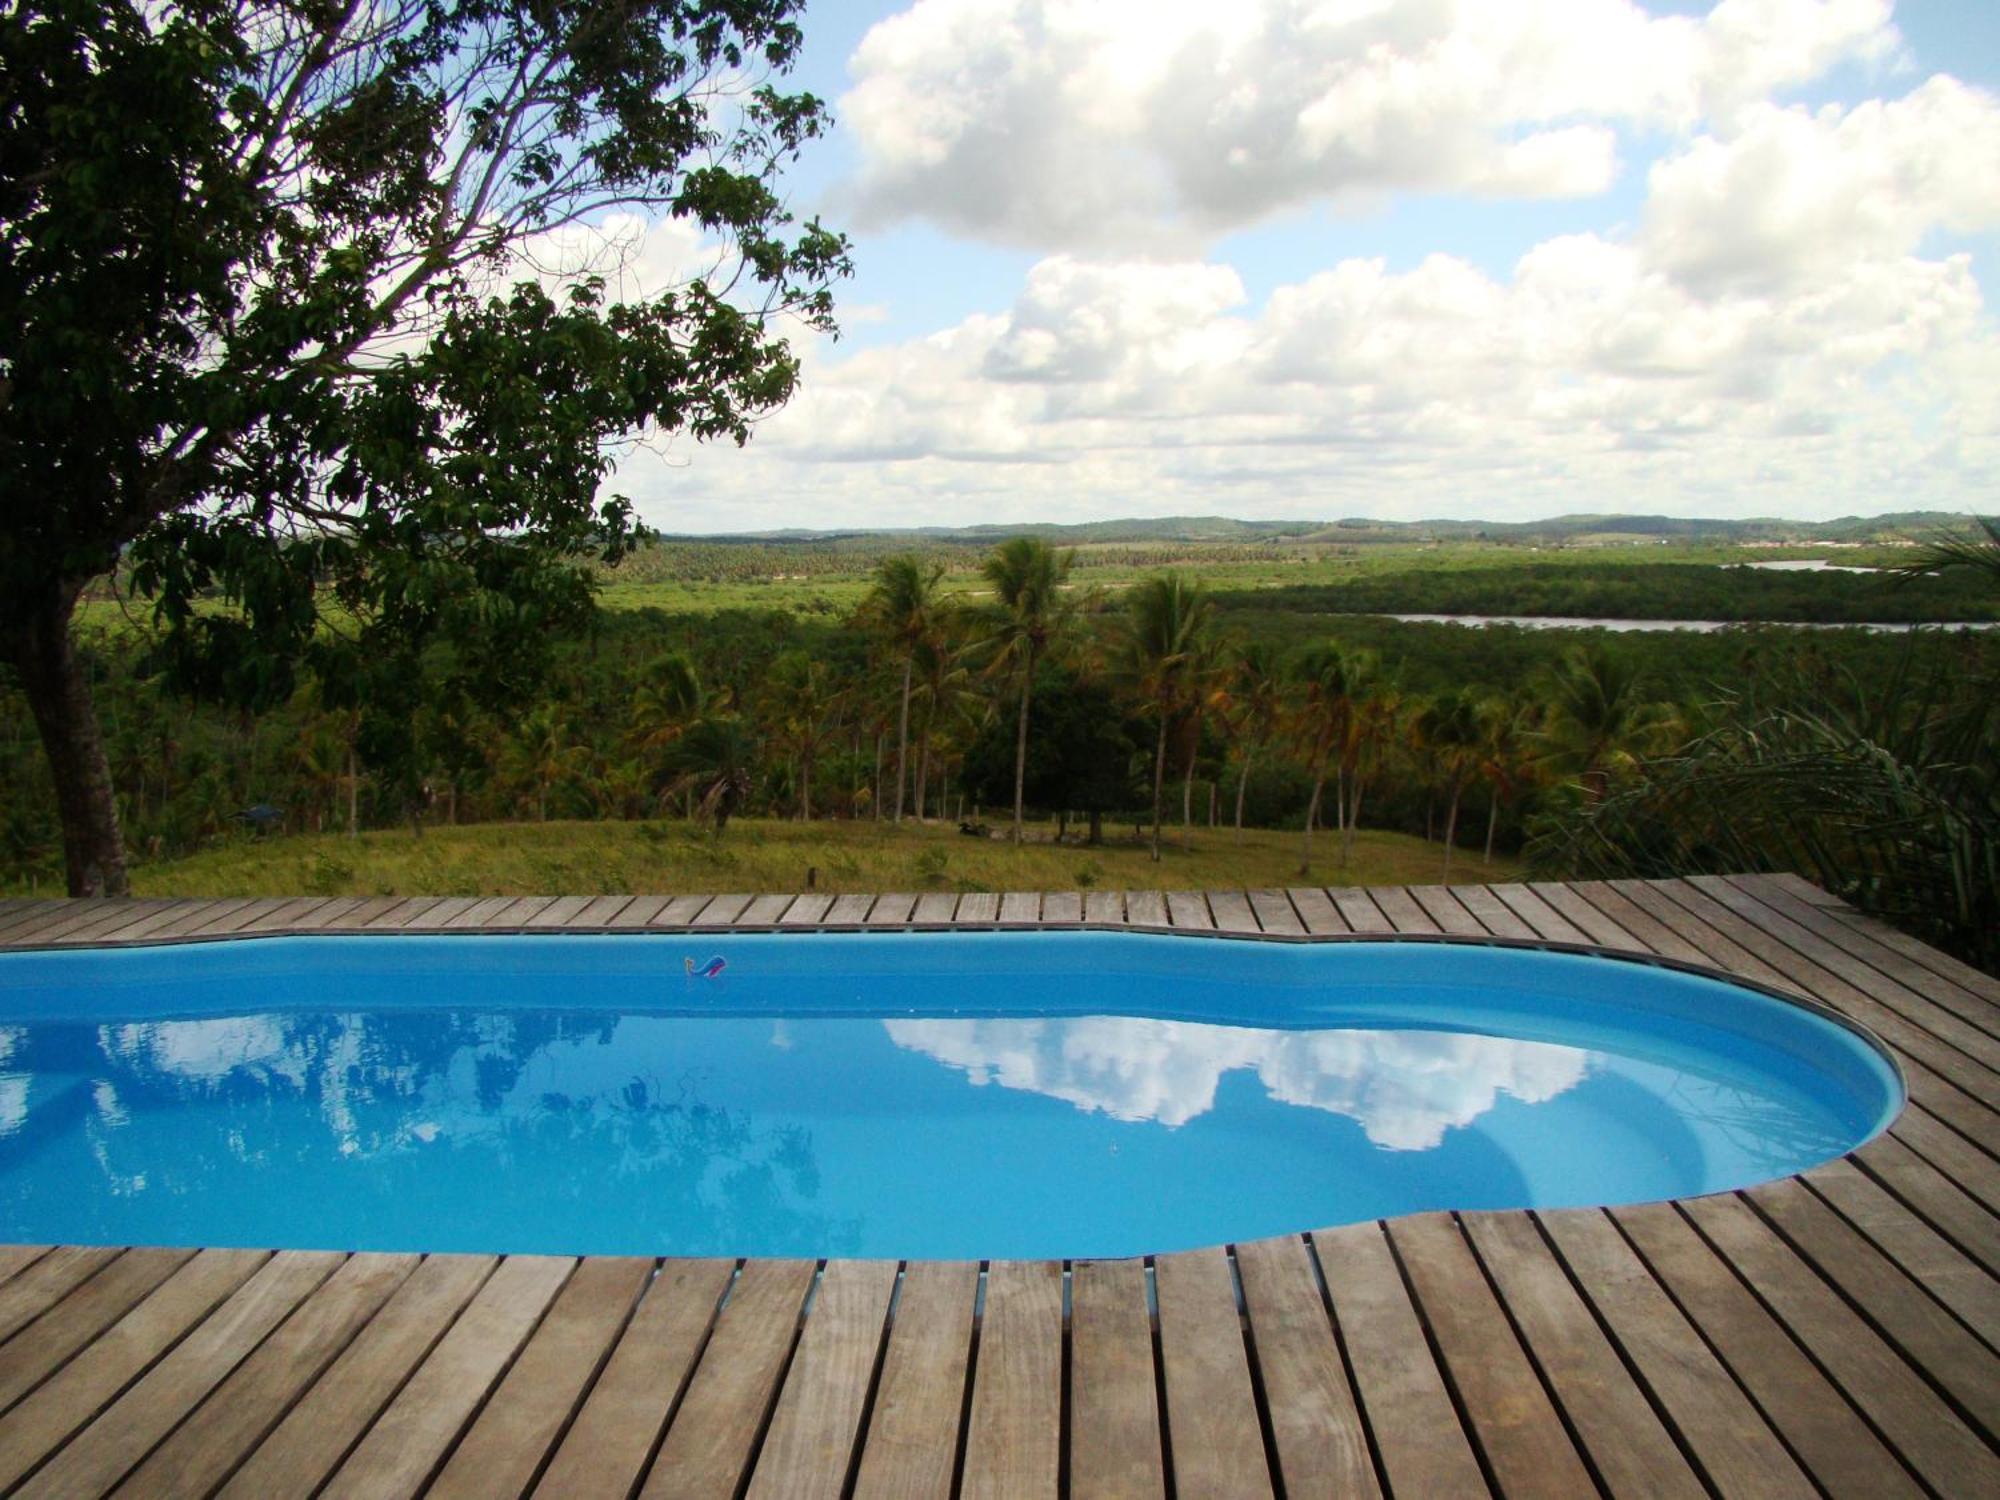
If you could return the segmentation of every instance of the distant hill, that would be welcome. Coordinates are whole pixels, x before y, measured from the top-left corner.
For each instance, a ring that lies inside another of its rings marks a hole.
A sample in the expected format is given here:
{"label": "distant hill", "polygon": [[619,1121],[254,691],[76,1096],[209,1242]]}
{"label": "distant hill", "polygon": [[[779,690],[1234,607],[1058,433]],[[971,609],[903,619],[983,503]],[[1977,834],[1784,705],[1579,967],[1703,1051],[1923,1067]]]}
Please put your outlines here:
{"label": "distant hill", "polygon": [[702,536],[666,535],[662,540],[713,543],[807,543],[841,546],[906,539],[940,545],[984,546],[1013,535],[1037,535],[1062,544],[1087,544],[1227,542],[1240,545],[1303,543],[1319,544],[1482,540],[1527,545],[1633,544],[1647,540],[1809,544],[1894,542],[1967,525],[1969,517],[1960,513],[1920,511],[1812,522],[1770,518],[1736,520],[1650,516],[1574,514],[1527,522],[1432,520],[1401,522],[1354,518],[1335,521],[1251,521],[1212,516],[1060,523],[836,530],[789,529]]}

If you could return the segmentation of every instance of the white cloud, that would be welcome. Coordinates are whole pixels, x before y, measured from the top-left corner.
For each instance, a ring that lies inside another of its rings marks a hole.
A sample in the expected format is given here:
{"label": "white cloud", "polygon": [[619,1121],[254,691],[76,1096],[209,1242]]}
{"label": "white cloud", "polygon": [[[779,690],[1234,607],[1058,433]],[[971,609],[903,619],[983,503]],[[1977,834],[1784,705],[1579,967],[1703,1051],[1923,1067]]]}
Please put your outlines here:
{"label": "white cloud", "polygon": [[1575,1048],[1492,1037],[1417,1031],[1285,1031],[1128,1017],[1090,1017],[1073,1019],[893,1020],[882,1023],[893,1042],[964,1070],[972,1083],[1036,1092],[1119,1119],[1179,1127],[1212,1110],[1218,1084],[1228,1071],[1253,1070],[1271,1097],[1285,1103],[1340,1114],[1360,1122],[1372,1143],[1388,1149],[1421,1150],[1437,1147],[1449,1128],[1467,1126],[1493,1107],[1503,1094],[1537,1104],[1583,1081],[1587,1055]]}
{"label": "white cloud", "polygon": [[1844,58],[1883,59],[1897,46],[1888,0],[1725,0],[1705,19],[1651,15],[1630,0],[988,0],[919,0],[869,31],[849,63],[855,82],[840,110],[863,155],[855,196],[862,223],[924,216],[953,231],[1031,247],[1181,253],[1217,234],[1315,200],[1352,201],[1400,191],[1459,191],[1511,197],[1562,197],[1600,193],[1617,175],[1616,124],[1682,129],[1818,75]]}
{"label": "white cloud", "polygon": [[1745,112],[1734,134],[1702,138],[1652,168],[1641,241],[1651,259],[1698,289],[1774,292],[1837,276],[1850,265],[1915,253],[1932,230],[1972,231],[2000,227],[2000,98],[1940,75],[1898,101],[1870,100],[1848,111],[1832,105],[1816,112],[1762,105]]}
{"label": "white cloud", "polygon": [[[2000,342],[1967,253],[1937,253],[1934,232],[1979,233],[2000,224],[2000,100],[1942,76],[1898,99],[1823,110],[1746,107],[1730,133],[1692,136],[1657,164],[1633,232],[1564,234],[1535,245],[1503,276],[1440,252],[1407,269],[1350,257],[1250,303],[1233,268],[1197,260],[1047,258],[1033,268],[1010,309],[973,315],[932,336],[839,358],[812,350],[801,395],[742,453],[677,474],[673,493],[707,508],[695,526],[867,525],[1220,511],[1270,516],[1486,514],[1497,519],[1580,509],[1817,515],[1963,505],[2000,479]],[[637,473],[630,492],[655,505],[666,493]]]}

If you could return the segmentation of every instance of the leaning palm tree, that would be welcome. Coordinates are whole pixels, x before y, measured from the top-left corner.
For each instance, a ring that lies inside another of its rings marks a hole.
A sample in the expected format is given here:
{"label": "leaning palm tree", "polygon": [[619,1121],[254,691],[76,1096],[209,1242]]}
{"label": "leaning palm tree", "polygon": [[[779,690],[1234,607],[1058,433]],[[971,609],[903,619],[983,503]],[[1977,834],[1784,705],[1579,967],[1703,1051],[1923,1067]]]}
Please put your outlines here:
{"label": "leaning palm tree", "polygon": [[1018,845],[1023,839],[1025,774],[1030,704],[1034,673],[1069,621],[1071,607],[1062,592],[1074,559],[1074,552],[1058,552],[1040,537],[1016,537],[998,546],[981,570],[997,596],[997,613],[991,638],[995,653],[990,670],[1000,674],[1011,670],[1018,679],[1019,703],[1017,725],[1013,841]]}
{"label": "leaning palm tree", "polygon": [[1247,786],[1256,757],[1274,735],[1282,705],[1281,663],[1276,648],[1269,642],[1254,640],[1238,645],[1224,678],[1224,724],[1239,748],[1241,762],[1234,817],[1235,842],[1241,843]]}
{"label": "leaning palm tree", "polygon": [[1158,724],[1153,782],[1151,859],[1159,862],[1163,795],[1168,736],[1175,719],[1190,706],[1194,693],[1197,661],[1211,624],[1213,607],[1201,585],[1186,574],[1168,572],[1142,580],[1128,592],[1125,648],[1126,668],[1138,696]]}
{"label": "leaning palm tree", "polygon": [[1291,675],[1298,692],[1290,718],[1294,732],[1306,755],[1312,779],[1312,792],[1305,819],[1300,876],[1309,876],[1313,830],[1320,811],[1328,761],[1336,747],[1342,744],[1350,729],[1356,688],[1367,669],[1365,654],[1348,653],[1330,642],[1309,648],[1293,663]]}
{"label": "leaning palm tree", "polygon": [[663,800],[685,790],[692,794],[699,816],[712,820],[717,839],[723,835],[730,817],[750,798],[758,750],[755,736],[739,716],[719,713],[697,719],[668,750],[664,760]]}
{"label": "leaning palm tree", "polygon": [[1974,517],[1979,534],[1942,533],[1932,536],[1915,559],[1895,570],[1899,578],[1908,579],[1961,568],[1970,568],[1983,573],[1995,584],[2000,584],[2000,517]]}
{"label": "leaning palm tree", "polygon": [[1479,703],[1465,690],[1451,690],[1432,699],[1418,711],[1413,726],[1414,733],[1431,752],[1442,776],[1448,805],[1444,835],[1443,880],[1448,882],[1459,808],[1465,786],[1478,768],[1483,734]]}
{"label": "leaning palm tree", "polygon": [[1627,660],[1599,646],[1572,651],[1549,684],[1548,719],[1538,734],[1544,759],[1573,776],[1590,803],[1604,798],[1614,772],[1631,766],[1642,754],[1664,747],[1679,727],[1679,716],[1670,704],[1649,700],[1643,675]]}
{"label": "leaning palm tree", "polygon": [[863,618],[873,625],[902,660],[901,685],[893,820],[899,824],[903,816],[908,760],[910,707],[913,677],[919,652],[937,637],[940,623],[939,586],[946,570],[942,564],[927,565],[913,553],[884,558],[877,566],[875,580],[862,608]]}

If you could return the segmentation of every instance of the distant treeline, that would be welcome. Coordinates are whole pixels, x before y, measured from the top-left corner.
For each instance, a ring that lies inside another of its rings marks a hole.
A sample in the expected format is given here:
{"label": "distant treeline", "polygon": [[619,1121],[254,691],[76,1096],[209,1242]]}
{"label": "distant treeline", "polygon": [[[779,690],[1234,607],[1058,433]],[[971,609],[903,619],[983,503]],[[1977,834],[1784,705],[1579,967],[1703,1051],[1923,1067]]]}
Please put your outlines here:
{"label": "distant treeline", "polygon": [[1897,622],[1914,623],[2000,620],[2000,599],[1978,576],[1965,572],[1906,580],[1887,573],[1788,571],[1678,563],[1565,562],[1362,574],[1336,583],[1291,585],[1218,594],[1219,606],[1327,614],[1413,613],[1823,623]]}

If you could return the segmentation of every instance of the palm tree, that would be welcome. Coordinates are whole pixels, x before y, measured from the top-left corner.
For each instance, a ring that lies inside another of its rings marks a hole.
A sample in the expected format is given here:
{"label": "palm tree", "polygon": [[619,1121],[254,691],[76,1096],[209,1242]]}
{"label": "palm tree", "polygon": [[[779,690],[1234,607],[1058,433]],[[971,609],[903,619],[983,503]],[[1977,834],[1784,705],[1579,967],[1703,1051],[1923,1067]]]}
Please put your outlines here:
{"label": "palm tree", "polygon": [[1016,537],[998,546],[981,569],[997,596],[998,614],[991,642],[996,648],[991,670],[1001,674],[1014,667],[1019,682],[1013,840],[1018,845],[1023,839],[1025,771],[1031,694],[1035,670],[1068,622],[1072,609],[1061,593],[1074,560],[1074,552],[1058,553],[1041,537]]}
{"label": "palm tree", "polygon": [[1945,533],[1935,534],[1916,559],[1896,570],[1898,577],[1906,580],[1956,568],[1971,568],[1984,573],[1996,584],[2000,584],[2000,517],[1974,517],[1981,534],[1968,536]]}
{"label": "palm tree", "polygon": [[1481,734],[1479,770],[1490,789],[1489,817],[1484,846],[1483,862],[1490,865],[1500,807],[1513,802],[1531,775],[1531,737],[1537,721],[1535,705],[1522,699],[1490,698],[1479,705]]}
{"label": "palm tree", "polygon": [[713,820],[716,837],[721,838],[731,817],[747,800],[753,787],[758,748],[754,735],[739,715],[717,714],[698,718],[666,752],[663,798],[684,790],[693,793],[699,815]]}
{"label": "palm tree", "polygon": [[1257,754],[1274,735],[1282,703],[1282,684],[1279,654],[1269,642],[1254,640],[1237,646],[1225,680],[1225,725],[1240,749],[1241,765],[1234,817],[1235,841],[1241,843],[1248,780]]}
{"label": "palm tree", "polygon": [[1342,779],[1349,799],[1342,820],[1341,862],[1343,866],[1349,861],[1370,769],[1378,769],[1385,749],[1395,740],[1403,713],[1403,702],[1391,684],[1374,684],[1374,658],[1367,656],[1356,674],[1355,699],[1343,752]]}
{"label": "palm tree", "polygon": [[1429,701],[1416,713],[1413,728],[1418,740],[1431,751],[1442,774],[1449,807],[1444,835],[1443,880],[1448,882],[1451,859],[1455,841],[1456,821],[1464,788],[1479,764],[1482,732],[1479,704],[1468,692],[1453,689]]}
{"label": "palm tree", "polygon": [[1191,706],[1195,691],[1195,668],[1211,623],[1213,607],[1201,586],[1188,575],[1169,571],[1135,583],[1127,596],[1126,665],[1139,697],[1158,722],[1153,785],[1151,859],[1159,862],[1164,779],[1169,731],[1176,718]]}
{"label": "palm tree", "polygon": [[1294,732],[1306,752],[1313,785],[1305,821],[1300,876],[1309,876],[1312,834],[1320,809],[1328,760],[1335,747],[1343,743],[1351,723],[1354,691],[1367,668],[1366,657],[1349,654],[1333,643],[1326,643],[1311,647],[1293,663],[1291,675],[1300,692],[1291,715]]}
{"label": "palm tree", "polygon": [[1670,705],[1645,698],[1643,676],[1627,661],[1598,646],[1571,651],[1549,685],[1549,717],[1537,737],[1544,747],[1544,759],[1572,773],[1589,803],[1603,799],[1614,771],[1630,766],[1639,755],[1663,744],[1678,729],[1679,716]]}
{"label": "palm tree", "polygon": [[909,716],[913,676],[918,653],[937,636],[939,625],[939,586],[946,570],[942,564],[925,565],[914,553],[885,558],[877,565],[875,581],[863,605],[863,614],[902,657],[902,670],[893,821],[900,824],[903,815],[909,746]]}
{"label": "palm tree", "polygon": [[549,793],[559,784],[577,775],[588,758],[588,749],[578,742],[572,729],[554,705],[542,705],[527,715],[503,752],[510,776],[533,792],[537,821],[546,821]]}
{"label": "palm tree", "polygon": [[810,822],[812,774],[817,756],[835,730],[834,718],[841,696],[833,687],[831,669],[802,650],[784,652],[771,663],[764,680],[764,695],[768,711],[767,722],[779,746],[798,762],[800,777],[800,819]]}
{"label": "palm tree", "polygon": [[947,615],[940,620],[940,628],[918,648],[912,697],[919,717],[915,812],[920,823],[926,818],[928,790],[934,749],[942,722],[947,722],[954,709],[972,696],[966,686],[969,676],[962,645],[954,639],[953,616]]}

